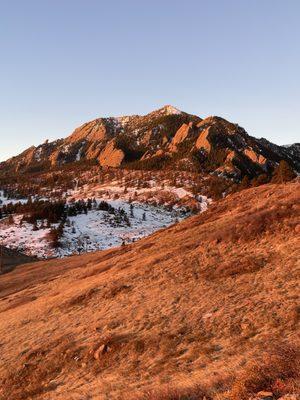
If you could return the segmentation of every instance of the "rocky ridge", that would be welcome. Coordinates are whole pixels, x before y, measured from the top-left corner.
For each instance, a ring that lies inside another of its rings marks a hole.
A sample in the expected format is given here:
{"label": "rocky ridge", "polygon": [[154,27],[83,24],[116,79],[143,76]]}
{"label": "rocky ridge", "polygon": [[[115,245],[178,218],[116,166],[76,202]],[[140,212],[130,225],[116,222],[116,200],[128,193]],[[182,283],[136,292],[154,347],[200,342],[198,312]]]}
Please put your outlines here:
{"label": "rocky ridge", "polygon": [[204,119],[181,111],[172,106],[167,105],[144,116],[135,115],[119,117],[99,118],[79,126],[69,137],[51,142],[47,141],[36,147],[32,146],[20,154],[0,164],[0,174],[16,171],[35,171],[44,170],[50,167],[55,168],[68,163],[85,162],[93,161],[103,167],[119,167],[128,166],[139,169],[163,168],[192,169],[196,171],[212,172],[240,177],[247,175],[251,177],[271,172],[280,161],[284,160],[295,170],[300,172],[300,160],[299,143],[291,146],[278,146],[264,139],[258,139],[249,135],[243,128],[220,117],[212,116]]}

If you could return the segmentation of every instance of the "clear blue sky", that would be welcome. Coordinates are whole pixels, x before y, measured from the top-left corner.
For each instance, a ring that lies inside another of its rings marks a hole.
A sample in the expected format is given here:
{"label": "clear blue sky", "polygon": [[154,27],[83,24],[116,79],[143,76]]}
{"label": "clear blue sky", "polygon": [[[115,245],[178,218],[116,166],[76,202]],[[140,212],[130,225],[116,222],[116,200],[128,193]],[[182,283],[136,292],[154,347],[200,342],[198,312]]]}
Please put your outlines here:
{"label": "clear blue sky", "polygon": [[299,141],[300,91],[300,1],[296,0],[129,0],[18,0],[0,0],[0,134],[1,138],[0,161],[16,154],[33,144],[37,145],[45,140],[68,136],[77,125],[100,116],[146,113],[165,104],[171,104],[183,110],[201,116],[218,115],[240,124],[252,135],[266,138],[280,144]]}

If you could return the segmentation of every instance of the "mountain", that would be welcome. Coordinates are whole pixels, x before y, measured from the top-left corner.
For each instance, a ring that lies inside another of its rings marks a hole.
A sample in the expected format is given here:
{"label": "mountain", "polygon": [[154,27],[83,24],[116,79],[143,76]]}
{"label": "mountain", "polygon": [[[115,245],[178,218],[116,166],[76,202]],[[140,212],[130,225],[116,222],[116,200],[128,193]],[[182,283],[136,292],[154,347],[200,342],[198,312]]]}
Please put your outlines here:
{"label": "mountain", "polygon": [[287,148],[294,157],[300,157],[300,143],[294,143],[292,144],[283,146]]}
{"label": "mountain", "polygon": [[[261,398],[276,399],[288,393],[296,394],[285,399],[296,399],[300,389],[299,364],[299,334],[300,312],[297,304],[299,272],[297,264],[299,256],[299,181],[284,184],[265,185],[238,192],[212,204],[206,212],[192,217],[130,245],[85,255],[28,264],[0,277],[0,349],[0,398],[4,400],[41,399],[61,400],[66,399],[141,399],[145,400],[200,399],[238,400]],[[183,386],[189,395],[179,397]],[[151,395],[152,390],[158,390],[157,395]],[[263,390],[259,398],[255,393]]]}
{"label": "mountain", "polygon": [[264,139],[259,139],[249,136],[243,128],[220,117],[209,117],[204,119],[181,111],[172,106],[167,105],[144,116],[135,115],[119,117],[99,118],[84,124],[78,128],[69,136],[65,139],[60,139],[53,142],[46,142],[36,147],[32,146],[20,154],[0,164],[0,175],[10,174],[14,172],[29,172],[46,171],[50,168],[58,168],[64,165],[81,162],[90,162],[98,164],[103,167],[127,167],[137,169],[167,169],[190,170],[240,177],[246,175],[253,177],[265,173],[270,173],[281,160],[285,160],[294,170],[300,172],[300,157],[298,145],[288,146],[278,146]]}

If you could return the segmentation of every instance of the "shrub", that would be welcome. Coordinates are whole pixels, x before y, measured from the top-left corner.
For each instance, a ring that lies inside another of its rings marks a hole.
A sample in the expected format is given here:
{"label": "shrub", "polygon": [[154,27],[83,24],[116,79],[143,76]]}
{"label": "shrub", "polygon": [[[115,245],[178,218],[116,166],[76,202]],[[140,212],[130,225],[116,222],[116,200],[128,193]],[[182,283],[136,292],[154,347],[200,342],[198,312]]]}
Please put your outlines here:
{"label": "shrub", "polygon": [[260,391],[265,390],[273,392],[275,396],[281,396],[289,392],[291,387],[295,390],[295,385],[299,385],[300,371],[300,353],[299,349],[289,344],[277,342],[272,348],[264,350],[261,356],[248,364],[243,372],[237,378],[230,393],[230,398],[234,400],[246,400],[252,395]]}
{"label": "shrub", "polygon": [[295,178],[297,176],[296,175],[291,167],[285,160],[281,160],[278,166],[275,168],[272,179],[272,183],[282,183],[287,182]]}

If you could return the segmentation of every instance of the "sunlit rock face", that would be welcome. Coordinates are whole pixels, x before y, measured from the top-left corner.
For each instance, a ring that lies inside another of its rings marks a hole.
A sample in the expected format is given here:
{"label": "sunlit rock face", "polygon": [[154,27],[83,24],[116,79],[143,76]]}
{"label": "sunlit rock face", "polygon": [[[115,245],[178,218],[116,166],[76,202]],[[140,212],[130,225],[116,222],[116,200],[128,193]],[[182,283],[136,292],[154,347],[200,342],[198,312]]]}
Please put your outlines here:
{"label": "sunlit rock face", "polygon": [[299,145],[295,144],[290,146],[278,146],[263,139],[258,139],[247,134],[243,128],[220,117],[212,116],[203,119],[199,117],[179,110],[173,106],[167,105],[144,116],[136,115],[95,119],[80,126],[69,137],[51,142],[47,141],[37,147],[33,146],[16,156],[0,164],[0,172],[35,170],[43,170],[71,163],[90,161],[97,163],[101,166],[117,168],[135,162],[135,167],[149,168],[154,166],[156,159],[162,159],[166,161],[161,168],[193,168],[194,171],[219,172],[234,174],[238,176],[248,175],[253,177],[263,173],[272,171],[281,160],[287,161],[294,170],[300,172],[300,156]]}

